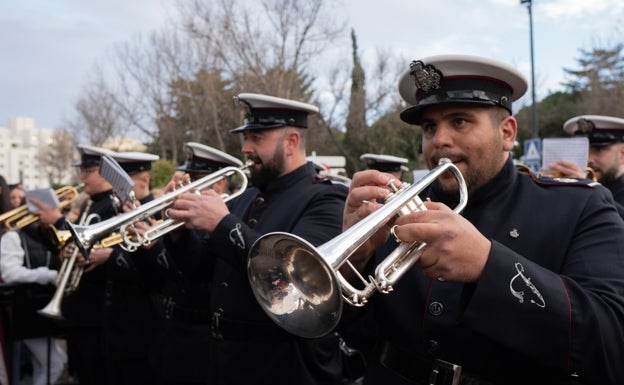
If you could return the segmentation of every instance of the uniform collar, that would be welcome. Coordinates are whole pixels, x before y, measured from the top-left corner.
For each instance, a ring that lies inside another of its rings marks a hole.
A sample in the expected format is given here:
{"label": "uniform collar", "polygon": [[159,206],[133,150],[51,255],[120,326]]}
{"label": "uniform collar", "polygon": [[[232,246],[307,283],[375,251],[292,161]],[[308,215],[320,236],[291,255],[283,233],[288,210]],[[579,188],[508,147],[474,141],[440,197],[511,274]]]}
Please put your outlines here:
{"label": "uniform collar", "polygon": [[[490,200],[494,199],[502,193],[501,191],[511,185],[517,176],[518,171],[516,169],[510,156],[509,158],[498,174],[483,186],[469,194],[467,206],[468,207],[474,206],[485,200]],[[434,201],[439,201],[447,205],[451,208],[457,206],[458,198],[457,194],[445,194],[439,187],[439,183],[434,183],[431,188],[431,192],[427,195]]]}
{"label": "uniform collar", "polygon": [[110,199],[110,197],[113,193],[112,189],[102,192],[91,195],[90,198],[93,202],[97,202],[106,199]]}
{"label": "uniform collar", "polygon": [[279,177],[269,183],[267,187],[263,192],[269,194],[278,191],[287,189],[293,185],[294,185],[301,179],[309,176],[310,178],[316,174],[313,163],[308,161],[305,165],[303,165],[289,173]]}

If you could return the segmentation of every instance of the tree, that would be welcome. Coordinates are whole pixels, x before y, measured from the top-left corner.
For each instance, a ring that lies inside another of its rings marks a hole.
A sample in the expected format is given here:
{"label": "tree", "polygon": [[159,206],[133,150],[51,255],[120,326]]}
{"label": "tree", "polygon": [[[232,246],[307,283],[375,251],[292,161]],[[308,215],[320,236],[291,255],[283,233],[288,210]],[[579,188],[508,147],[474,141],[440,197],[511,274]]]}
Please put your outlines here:
{"label": "tree", "polygon": [[76,176],[68,178],[67,174],[67,170],[71,168],[73,161],[74,150],[75,146],[72,133],[62,130],[55,130],[52,134],[50,142],[40,149],[38,157],[38,161],[47,172],[49,181],[51,186],[58,186],[67,183],[76,184],[77,180]]}
{"label": "tree", "polygon": [[346,132],[343,143],[347,160],[347,173],[351,174],[358,169],[359,159],[362,149],[370,147],[368,144],[368,128],[366,120],[366,102],[365,75],[364,70],[361,65],[357,49],[357,43],[355,33],[352,29],[351,37],[352,39],[352,52],[353,66],[351,74],[351,89],[348,113],[345,126]]}
{"label": "tree", "polygon": [[116,136],[121,133],[124,126],[122,122],[122,112],[113,92],[108,86],[108,83],[99,75],[95,80],[85,86],[78,100],[75,105],[76,114],[74,118],[66,123],[69,131],[73,133],[75,140],[80,143],[85,143],[97,146],[102,145],[108,138]]}
{"label": "tree", "polygon": [[564,69],[567,75],[567,81],[563,84],[571,94],[575,95],[578,114],[593,114],[617,116],[621,116],[624,103],[624,43],[619,43],[610,48],[593,48],[589,50],[580,50],[582,56],[578,60],[579,69]]}

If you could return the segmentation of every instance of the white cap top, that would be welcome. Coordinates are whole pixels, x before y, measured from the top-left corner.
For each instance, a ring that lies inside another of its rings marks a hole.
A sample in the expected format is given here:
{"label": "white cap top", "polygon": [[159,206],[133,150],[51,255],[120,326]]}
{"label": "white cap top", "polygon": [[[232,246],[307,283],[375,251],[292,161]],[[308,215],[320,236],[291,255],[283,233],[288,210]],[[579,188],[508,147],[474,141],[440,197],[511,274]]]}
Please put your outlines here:
{"label": "white cap top", "polygon": [[408,163],[408,159],[391,155],[377,154],[365,153],[360,156],[361,160],[365,161],[369,169],[374,169],[385,172],[404,171],[408,171],[408,169],[405,165]]}
{"label": "white cap top", "polygon": [[212,147],[195,142],[187,142],[185,145],[185,150],[187,153],[187,162],[182,166],[177,168],[177,170],[188,172],[192,172],[211,173],[226,166],[243,167],[243,162],[235,157]]}
{"label": "white cap top", "polygon": [[573,135],[587,136],[591,146],[604,146],[624,141],[624,119],[615,117],[598,115],[580,115],[569,119],[563,124],[563,128],[566,133]]}
{"label": "white cap top", "polygon": [[112,156],[115,152],[113,151],[102,148],[83,144],[78,144],[77,148],[80,154],[81,158],[79,161],[74,163],[73,166],[78,167],[84,167],[95,166],[99,165],[100,160],[103,155],[107,155]]}
{"label": "white cap top", "polygon": [[319,108],[313,105],[297,101],[259,94],[249,93],[242,93],[235,96],[235,100],[246,112],[243,125],[230,131],[236,133],[248,130],[258,130],[275,128],[287,126],[293,126],[303,128],[308,128],[308,116],[319,112]]}
{"label": "white cap top", "polygon": [[398,89],[402,98],[411,106],[401,113],[401,119],[408,123],[419,125],[423,109],[429,106],[447,103],[479,104],[504,107],[511,113],[512,102],[520,98],[526,92],[528,85],[523,75],[514,67],[502,62],[487,58],[468,55],[439,55],[424,58],[420,60],[413,61],[407,69],[400,75]]}
{"label": "white cap top", "polygon": [[122,168],[129,174],[139,173],[138,172],[151,170],[151,163],[161,158],[158,155],[146,153],[130,151],[128,152],[115,152],[110,156],[117,161]]}

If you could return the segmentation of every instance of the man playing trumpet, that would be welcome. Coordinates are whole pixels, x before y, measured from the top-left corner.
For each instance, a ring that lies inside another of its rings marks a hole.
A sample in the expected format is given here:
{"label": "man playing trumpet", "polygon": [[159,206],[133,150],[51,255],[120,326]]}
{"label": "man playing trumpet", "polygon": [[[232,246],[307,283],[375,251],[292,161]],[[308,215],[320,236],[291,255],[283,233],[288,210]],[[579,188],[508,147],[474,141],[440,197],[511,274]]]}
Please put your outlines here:
{"label": "man playing trumpet", "polygon": [[[60,309],[63,319],[62,324],[67,330],[67,340],[68,360],[80,383],[99,385],[109,385],[108,378],[109,374],[102,336],[106,282],[105,269],[99,266],[107,260],[111,252],[110,249],[93,250],[87,262],[74,247],[66,247],[61,253],[63,258],[73,258],[75,269],[84,269],[85,274],[80,274],[80,278],[74,290],[63,298]],[[80,160],[75,165],[84,192],[90,197],[78,216],[83,219],[104,220],[114,216],[117,212],[112,201],[112,186],[99,173],[100,160],[103,155],[112,155],[112,151],[87,145],[78,145]],[[38,214],[43,224],[51,224],[58,229],[63,229],[66,220],[59,210],[43,206],[33,201],[39,208]],[[73,270],[66,273],[74,273]]]}

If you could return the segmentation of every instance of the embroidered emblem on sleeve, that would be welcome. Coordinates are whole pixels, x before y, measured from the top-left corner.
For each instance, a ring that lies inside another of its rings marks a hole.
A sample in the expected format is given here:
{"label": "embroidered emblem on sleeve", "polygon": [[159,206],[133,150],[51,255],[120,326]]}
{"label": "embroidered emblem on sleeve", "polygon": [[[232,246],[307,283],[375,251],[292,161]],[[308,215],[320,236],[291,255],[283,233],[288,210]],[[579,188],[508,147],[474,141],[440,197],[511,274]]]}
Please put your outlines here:
{"label": "embroidered emblem on sleeve", "polygon": [[162,249],[160,253],[158,254],[157,259],[157,263],[161,266],[166,269],[169,269],[169,265],[167,257],[166,249]]}
{"label": "embroidered emblem on sleeve", "polygon": [[534,304],[541,308],[545,308],[545,302],[541,294],[534,284],[532,283],[530,278],[526,277],[523,273],[524,272],[524,268],[522,264],[516,261],[515,266],[517,273],[518,274],[514,275],[510,281],[509,286],[511,292],[513,296],[517,298],[520,303],[524,303],[524,291],[518,291],[514,289],[514,283],[516,279],[520,277],[522,281],[531,291],[539,301],[533,300],[535,299],[530,299],[530,303]]}
{"label": "embroidered emblem on sleeve", "polygon": [[127,260],[125,259],[123,255],[119,254],[118,255],[115,260],[115,261],[117,265],[118,266],[122,268],[129,268],[129,264]]}
{"label": "embroidered emblem on sleeve", "polygon": [[229,236],[230,241],[233,245],[238,247],[244,250],[245,248],[245,243],[241,229],[242,227],[241,223],[237,223],[234,228],[230,231]]}

